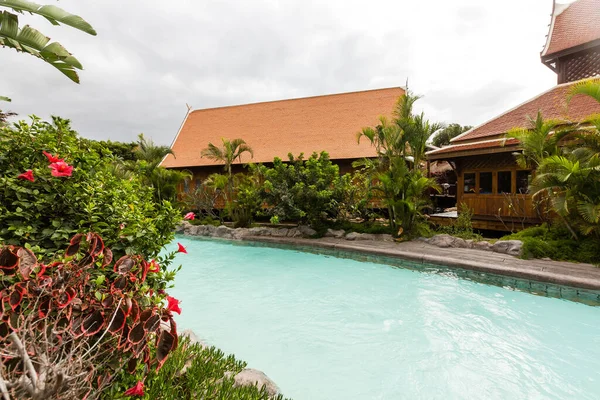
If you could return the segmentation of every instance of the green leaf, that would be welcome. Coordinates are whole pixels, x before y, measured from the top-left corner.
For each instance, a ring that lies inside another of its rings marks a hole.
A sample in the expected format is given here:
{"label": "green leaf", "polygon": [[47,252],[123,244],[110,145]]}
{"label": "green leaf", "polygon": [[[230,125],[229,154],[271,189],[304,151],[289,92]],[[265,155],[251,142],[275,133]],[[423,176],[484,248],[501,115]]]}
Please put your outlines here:
{"label": "green leaf", "polygon": [[10,101],[13,101],[9,98],[4,96],[0,96],[0,101],[12,102]]}
{"label": "green leaf", "polygon": [[60,23],[75,28],[91,35],[97,35],[97,33],[92,26],[81,17],[70,13],[60,8],[53,5],[40,5],[32,2],[21,0],[0,0],[0,6],[4,6],[19,11],[23,11],[42,16],[54,25],[59,25]]}

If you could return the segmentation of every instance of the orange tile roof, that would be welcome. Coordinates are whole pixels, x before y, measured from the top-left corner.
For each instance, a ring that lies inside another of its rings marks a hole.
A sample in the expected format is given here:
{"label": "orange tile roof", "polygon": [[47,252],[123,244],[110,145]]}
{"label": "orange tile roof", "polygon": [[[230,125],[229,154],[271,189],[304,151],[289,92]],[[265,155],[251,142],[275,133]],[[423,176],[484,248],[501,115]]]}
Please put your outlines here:
{"label": "orange tile roof", "polygon": [[541,54],[544,59],[556,53],[600,39],[600,0],[579,0],[567,5],[559,4],[555,4],[549,32],[546,44]]}
{"label": "orange tile roof", "polygon": [[366,139],[357,144],[356,135],[364,127],[378,125],[378,116],[383,115],[390,117],[398,99],[405,92],[401,87],[381,89],[251,104],[190,111],[171,147],[175,154],[166,157],[161,165],[168,168],[217,165],[218,164],[206,158],[201,158],[200,153],[211,142],[217,146],[221,146],[221,138],[231,139],[242,138],[255,150],[253,160],[247,154],[242,158],[242,162],[272,162],[275,156],[286,159],[289,151],[296,155],[302,152],[307,156],[314,152],[327,151],[332,159],[349,159],[375,156],[375,152]]}
{"label": "orange tile roof", "polygon": [[[468,152],[472,152],[476,150],[491,149],[506,146],[508,151],[514,151],[515,147],[519,144],[519,140],[510,138],[512,139],[499,139],[483,141],[472,143],[452,145],[431,151],[427,153],[427,157],[436,156],[435,159],[439,154],[457,153]],[[464,155],[469,155],[465,153]]]}
{"label": "orange tile roof", "polygon": [[505,134],[509,129],[528,127],[528,117],[535,118],[539,109],[545,119],[560,119],[569,122],[579,122],[590,115],[596,113],[600,113],[600,104],[592,98],[588,96],[580,95],[574,96],[567,106],[567,95],[571,86],[578,82],[570,82],[564,84],[558,85],[497,117],[462,134],[451,140],[451,144],[459,144],[465,141],[472,141],[476,139],[489,138]]}

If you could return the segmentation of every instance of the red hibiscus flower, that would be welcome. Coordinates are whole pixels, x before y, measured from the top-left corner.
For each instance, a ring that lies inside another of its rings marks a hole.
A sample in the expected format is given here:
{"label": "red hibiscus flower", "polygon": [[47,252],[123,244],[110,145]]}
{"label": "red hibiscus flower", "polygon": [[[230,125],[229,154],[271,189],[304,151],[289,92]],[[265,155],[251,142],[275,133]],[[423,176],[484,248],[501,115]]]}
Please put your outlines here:
{"label": "red hibiscus flower", "polygon": [[153,259],[150,263],[149,267],[148,272],[156,273],[160,272],[160,265]]}
{"label": "red hibiscus flower", "polygon": [[72,175],[73,167],[69,165],[63,161],[58,161],[60,162],[51,163],[48,167],[52,170],[51,172],[52,176],[57,177],[69,177]]}
{"label": "red hibiscus flower", "polygon": [[32,182],[34,182],[34,180],[33,171],[30,169],[25,172],[17,176],[19,177],[16,178],[28,180]]}
{"label": "red hibiscus flower", "polygon": [[43,151],[43,153],[47,158],[50,163],[53,163],[64,162],[64,160],[59,158],[57,154],[57,156],[53,156],[53,155],[45,151]]}
{"label": "red hibiscus flower", "polygon": [[168,306],[167,304],[167,309],[172,312],[177,312],[175,313],[181,314],[181,309],[179,305],[180,303],[180,301],[173,297],[169,296],[167,296]]}
{"label": "red hibiscus flower", "polygon": [[187,251],[185,247],[179,243],[178,244],[178,248],[177,252],[183,253],[187,254]]}
{"label": "red hibiscus flower", "polygon": [[192,212],[190,212],[188,213],[184,216],[185,221],[186,220],[194,220],[195,218],[195,214]]}
{"label": "red hibiscus flower", "polygon": [[126,391],[124,393],[125,396],[144,396],[144,385],[142,381],[138,381],[135,386],[134,386]]}

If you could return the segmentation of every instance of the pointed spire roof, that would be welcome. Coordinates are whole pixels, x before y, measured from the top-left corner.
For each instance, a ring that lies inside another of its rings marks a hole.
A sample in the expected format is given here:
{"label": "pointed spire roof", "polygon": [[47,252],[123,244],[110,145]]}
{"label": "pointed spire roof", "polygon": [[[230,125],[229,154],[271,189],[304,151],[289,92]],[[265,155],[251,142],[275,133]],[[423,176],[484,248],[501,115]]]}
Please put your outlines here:
{"label": "pointed spire roof", "polygon": [[568,54],[571,50],[576,51],[583,47],[600,45],[600,0],[578,0],[568,4],[558,3],[554,0],[553,12],[548,35],[545,46],[541,53],[542,60],[552,59],[560,54]]}

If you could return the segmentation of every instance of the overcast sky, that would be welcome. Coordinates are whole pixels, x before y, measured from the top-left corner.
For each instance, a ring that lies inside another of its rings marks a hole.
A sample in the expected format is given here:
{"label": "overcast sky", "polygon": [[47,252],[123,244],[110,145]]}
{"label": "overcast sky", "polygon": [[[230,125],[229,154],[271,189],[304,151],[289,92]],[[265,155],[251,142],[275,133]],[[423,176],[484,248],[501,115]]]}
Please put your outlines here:
{"label": "overcast sky", "polygon": [[52,67],[33,57],[0,48],[0,95],[10,96],[14,102],[2,106],[25,116],[33,113],[46,118],[52,114],[70,118],[81,135],[92,138],[131,141],[142,132],[162,144],[170,144],[186,112],[186,103],[195,109],[404,85],[407,79],[412,90],[425,96],[417,104],[432,120],[476,125],[555,85],[556,75],[540,63],[539,54],[545,42],[553,0],[515,0],[493,1],[471,0],[251,0],[185,0],[169,1],[139,0],[61,0],[57,5],[87,19],[99,33],[93,37],[68,27],[54,27],[42,18],[27,16],[20,18],[61,43],[82,62],[81,85],[74,84]]}

